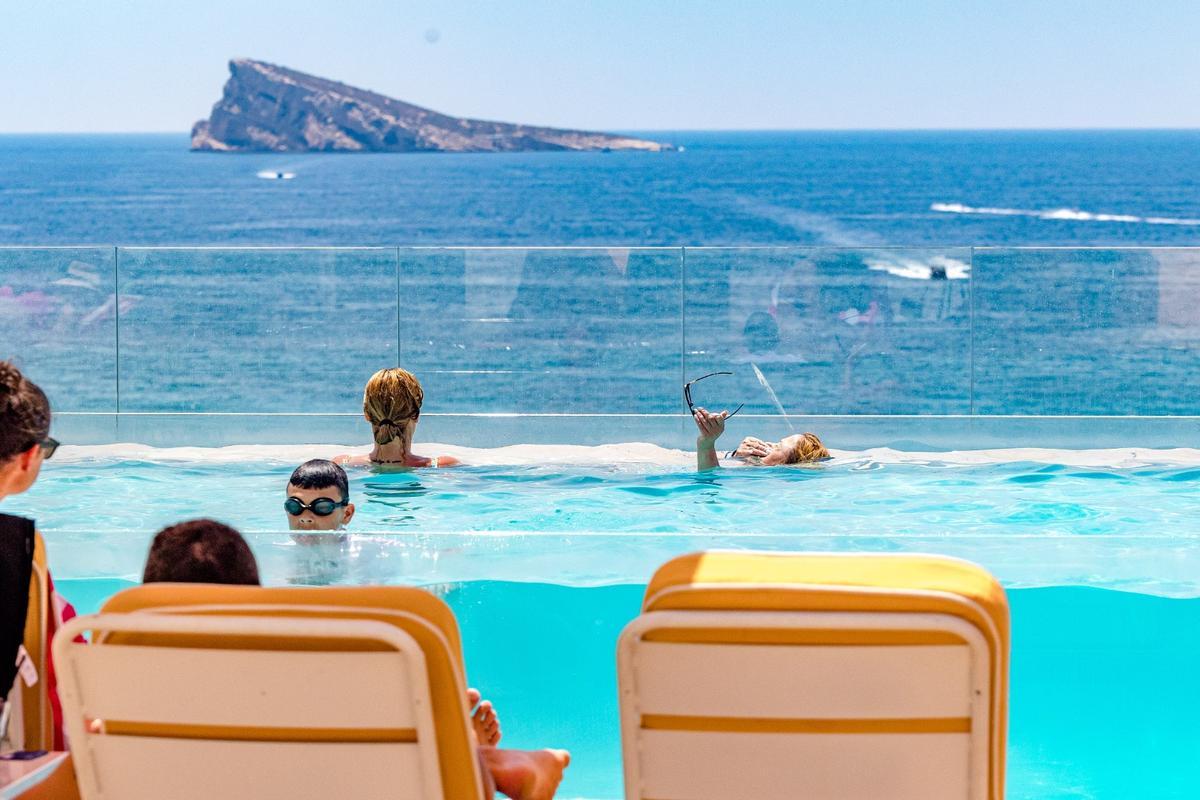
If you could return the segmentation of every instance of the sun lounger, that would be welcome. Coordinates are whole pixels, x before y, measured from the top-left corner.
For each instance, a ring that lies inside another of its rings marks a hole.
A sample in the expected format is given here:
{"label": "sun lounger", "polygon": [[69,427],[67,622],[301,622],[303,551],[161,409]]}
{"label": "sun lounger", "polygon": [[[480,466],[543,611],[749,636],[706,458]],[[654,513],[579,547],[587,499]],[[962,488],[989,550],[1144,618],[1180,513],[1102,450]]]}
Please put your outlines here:
{"label": "sun lounger", "polygon": [[648,587],[642,613],[620,635],[618,657],[626,799],[775,800],[805,798],[1002,800],[1007,704],[1008,612],[1003,589],[985,570],[966,562],[934,556],[707,552],[677,558],[659,568]]}
{"label": "sun lounger", "polygon": [[[60,688],[81,793],[84,798],[265,798],[336,797],[438,800],[476,800],[482,796],[480,774],[470,730],[458,629],[449,607],[425,591],[398,587],[328,588],[271,588],[153,583],[114,595],[100,614],[71,621],[54,640],[55,657],[62,676]],[[76,644],[73,636],[91,630],[95,645]]]}

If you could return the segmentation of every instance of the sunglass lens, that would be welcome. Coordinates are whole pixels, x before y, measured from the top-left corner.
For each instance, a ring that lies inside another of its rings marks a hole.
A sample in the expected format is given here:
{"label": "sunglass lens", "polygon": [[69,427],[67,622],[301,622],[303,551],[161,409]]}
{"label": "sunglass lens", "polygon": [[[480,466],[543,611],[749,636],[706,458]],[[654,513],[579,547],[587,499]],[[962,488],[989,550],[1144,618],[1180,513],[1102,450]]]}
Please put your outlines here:
{"label": "sunglass lens", "polygon": [[303,513],[304,506],[297,498],[289,497],[284,504],[284,509],[289,515],[298,516]]}
{"label": "sunglass lens", "polygon": [[57,440],[51,437],[47,437],[41,444],[43,459],[48,460],[53,456],[60,444]]}

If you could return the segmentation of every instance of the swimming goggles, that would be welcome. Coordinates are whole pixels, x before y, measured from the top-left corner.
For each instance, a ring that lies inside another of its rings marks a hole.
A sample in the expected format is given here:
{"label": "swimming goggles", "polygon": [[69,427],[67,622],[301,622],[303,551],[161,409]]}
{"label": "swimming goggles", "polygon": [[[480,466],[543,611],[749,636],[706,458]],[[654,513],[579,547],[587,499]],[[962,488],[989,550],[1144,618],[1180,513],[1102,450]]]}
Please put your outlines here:
{"label": "swimming goggles", "polygon": [[[721,375],[731,375],[734,373],[727,371],[719,371],[704,375],[698,378],[684,384],[684,397],[690,411],[694,416],[695,412],[695,407],[691,395],[691,386],[696,383],[710,377]],[[733,412],[728,414],[726,418],[736,415],[743,407],[745,403],[741,403]]]}
{"label": "swimming goggles", "polygon": [[310,504],[305,504],[295,497],[288,497],[283,505],[286,512],[292,516],[299,516],[306,510],[310,510],[317,516],[323,517],[331,515],[337,508],[348,505],[348,499],[338,502],[326,497],[317,498]]}

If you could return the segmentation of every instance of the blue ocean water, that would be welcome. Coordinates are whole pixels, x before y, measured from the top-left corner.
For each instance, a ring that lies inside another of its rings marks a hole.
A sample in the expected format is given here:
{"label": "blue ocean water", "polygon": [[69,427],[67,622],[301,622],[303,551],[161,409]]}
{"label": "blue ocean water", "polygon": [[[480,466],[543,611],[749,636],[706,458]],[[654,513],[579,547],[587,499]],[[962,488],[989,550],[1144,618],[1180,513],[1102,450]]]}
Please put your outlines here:
{"label": "blue ocean water", "polygon": [[[728,369],[734,377],[704,390],[745,403],[747,413],[848,414],[1198,414],[1200,399],[1180,390],[1200,368],[1200,251],[1163,249],[1012,250],[1009,246],[1179,246],[1200,243],[1200,132],[670,133],[683,152],[358,155],[232,155],[191,153],[183,136],[0,136],[0,245],[0,317],[9,333],[3,355],[17,355],[63,411],[354,412],[360,386],[381,364],[403,363],[425,381],[428,413],[675,413],[682,377]],[[345,250],[237,250],[247,245],[377,247]],[[487,250],[483,245],[594,246],[577,250]],[[119,249],[111,246],[202,245],[218,249]],[[25,250],[20,245],[98,245],[73,249]]]}
{"label": "blue ocean water", "polygon": [[[1200,131],[972,132],[655,132],[685,150],[661,154],[615,153],[229,155],[188,152],[186,135],[0,135],[0,244],[622,245],[1179,245],[1200,243]],[[259,171],[295,173],[293,180],[263,180]]]}

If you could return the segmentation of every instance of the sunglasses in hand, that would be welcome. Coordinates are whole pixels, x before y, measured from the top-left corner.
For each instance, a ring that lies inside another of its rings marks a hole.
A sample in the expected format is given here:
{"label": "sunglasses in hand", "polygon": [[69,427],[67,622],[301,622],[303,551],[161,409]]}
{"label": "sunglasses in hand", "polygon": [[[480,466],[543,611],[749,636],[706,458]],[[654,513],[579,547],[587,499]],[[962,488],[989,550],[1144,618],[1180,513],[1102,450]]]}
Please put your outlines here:
{"label": "sunglasses in hand", "polygon": [[[720,375],[731,375],[734,373],[727,371],[719,371],[710,373],[690,381],[684,384],[684,397],[690,412],[694,417],[695,411],[695,407],[691,395],[691,389],[692,385],[708,378]],[[733,412],[728,414],[726,418],[736,415],[743,407],[745,403],[741,403]]]}

